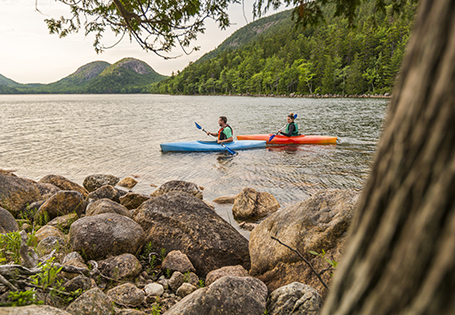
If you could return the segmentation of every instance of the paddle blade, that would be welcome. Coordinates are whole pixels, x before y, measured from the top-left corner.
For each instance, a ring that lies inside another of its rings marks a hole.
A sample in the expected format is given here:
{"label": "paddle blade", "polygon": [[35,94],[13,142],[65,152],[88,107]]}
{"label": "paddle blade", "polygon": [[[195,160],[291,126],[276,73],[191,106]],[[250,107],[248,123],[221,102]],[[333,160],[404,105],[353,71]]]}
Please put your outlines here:
{"label": "paddle blade", "polygon": [[196,121],[195,123],[196,127],[201,130],[202,128]]}
{"label": "paddle blade", "polygon": [[226,146],[224,146],[227,150],[229,153],[229,154],[234,155],[238,154],[237,153],[228,147]]}
{"label": "paddle blade", "polygon": [[276,135],[274,134],[270,136],[268,141],[269,143],[273,140]]}
{"label": "paddle blade", "polygon": [[294,114],[294,119],[298,118],[297,117],[297,114]]}

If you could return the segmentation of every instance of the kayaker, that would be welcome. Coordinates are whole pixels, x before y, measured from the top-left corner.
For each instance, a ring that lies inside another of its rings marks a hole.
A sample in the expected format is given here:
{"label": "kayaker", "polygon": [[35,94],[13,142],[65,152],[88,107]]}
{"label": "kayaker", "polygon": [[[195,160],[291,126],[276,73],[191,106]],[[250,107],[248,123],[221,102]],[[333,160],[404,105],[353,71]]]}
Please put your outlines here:
{"label": "kayaker", "polygon": [[296,123],[294,121],[294,115],[295,114],[291,113],[287,116],[287,124],[284,132],[280,129],[277,133],[288,137],[295,136],[299,136],[298,127]]}
{"label": "kayaker", "polygon": [[207,132],[207,135],[217,136],[217,143],[221,143],[232,142],[233,140],[233,131],[231,127],[227,124],[227,118],[224,116],[220,116],[218,122],[220,127],[221,127],[218,132],[219,133],[213,133]]}

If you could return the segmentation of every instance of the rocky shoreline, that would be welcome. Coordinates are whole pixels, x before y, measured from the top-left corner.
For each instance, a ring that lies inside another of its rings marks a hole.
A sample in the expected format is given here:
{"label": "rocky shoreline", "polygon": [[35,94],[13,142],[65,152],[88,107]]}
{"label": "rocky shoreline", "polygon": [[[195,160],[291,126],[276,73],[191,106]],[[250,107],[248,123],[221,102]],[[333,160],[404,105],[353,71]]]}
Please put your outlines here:
{"label": "rocky shoreline", "polygon": [[[121,179],[112,175],[96,174],[87,176],[81,185],[59,175],[48,175],[37,181],[19,177],[10,171],[0,170],[0,242],[3,247],[0,252],[0,307],[0,314],[155,314],[318,314],[336,265],[328,265],[328,261],[337,262],[341,260],[342,252],[358,193],[350,190],[324,190],[301,202],[283,209],[272,195],[246,187],[236,195],[219,197],[212,201],[203,200],[203,188],[192,182],[170,181],[157,188],[149,195],[135,193],[133,189],[138,181],[129,177]],[[240,226],[252,230],[249,241],[215,212],[212,202],[231,204],[235,220],[247,220]],[[321,273],[320,280],[299,256],[276,240],[298,251]]]}

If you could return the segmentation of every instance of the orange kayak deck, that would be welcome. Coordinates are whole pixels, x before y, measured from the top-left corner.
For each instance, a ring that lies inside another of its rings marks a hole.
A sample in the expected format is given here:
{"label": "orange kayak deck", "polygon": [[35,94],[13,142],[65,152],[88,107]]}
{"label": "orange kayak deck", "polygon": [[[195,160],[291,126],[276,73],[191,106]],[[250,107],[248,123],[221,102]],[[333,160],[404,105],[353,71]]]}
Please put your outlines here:
{"label": "orange kayak deck", "polygon": [[289,137],[281,135],[277,135],[273,138],[271,142],[269,143],[269,139],[272,134],[258,134],[254,135],[238,135],[237,138],[239,140],[265,140],[267,144],[326,144],[336,144],[337,137],[327,136],[308,135],[304,135]]}

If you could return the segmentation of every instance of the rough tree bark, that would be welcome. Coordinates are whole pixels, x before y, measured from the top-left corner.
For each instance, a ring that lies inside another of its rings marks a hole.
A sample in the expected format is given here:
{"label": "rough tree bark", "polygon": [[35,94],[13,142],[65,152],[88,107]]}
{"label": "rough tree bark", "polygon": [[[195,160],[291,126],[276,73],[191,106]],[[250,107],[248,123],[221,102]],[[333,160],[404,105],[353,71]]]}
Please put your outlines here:
{"label": "rough tree bark", "polygon": [[407,47],[407,52],[389,110],[384,132],[381,138],[370,177],[359,201],[346,250],[322,311],[322,315],[360,314],[364,315],[401,314],[455,314],[455,212],[455,0],[421,0],[412,36]]}

